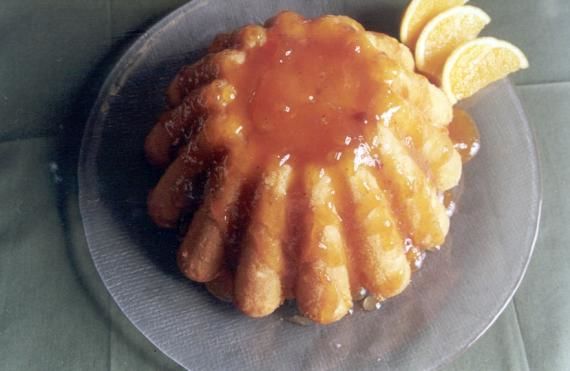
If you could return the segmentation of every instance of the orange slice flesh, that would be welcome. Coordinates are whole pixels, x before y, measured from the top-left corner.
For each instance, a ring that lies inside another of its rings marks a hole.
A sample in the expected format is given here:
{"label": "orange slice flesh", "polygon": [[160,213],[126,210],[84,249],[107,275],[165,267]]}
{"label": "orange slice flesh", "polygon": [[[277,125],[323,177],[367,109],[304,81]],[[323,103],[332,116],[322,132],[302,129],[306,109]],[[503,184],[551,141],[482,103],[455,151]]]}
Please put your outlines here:
{"label": "orange slice flesh", "polygon": [[429,21],[421,33],[416,44],[415,53],[416,63],[418,70],[429,76],[434,81],[439,82],[443,68],[445,62],[449,56],[457,47],[466,42],[475,39],[481,31],[491,20],[489,16],[482,10],[473,6],[467,5],[448,9]]}
{"label": "orange slice flesh", "polygon": [[484,37],[467,42],[455,50],[445,62],[442,75],[442,88],[452,103],[471,96],[494,81],[500,80],[511,73],[528,67],[528,61],[520,49],[510,43],[490,37]]}
{"label": "orange slice flesh", "polygon": [[430,20],[440,13],[450,8],[457,6],[463,5],[469,0],[412,0],[407,7],[403,15],[400,28],[400,41],[414,51],[416,43],[421,31]]}

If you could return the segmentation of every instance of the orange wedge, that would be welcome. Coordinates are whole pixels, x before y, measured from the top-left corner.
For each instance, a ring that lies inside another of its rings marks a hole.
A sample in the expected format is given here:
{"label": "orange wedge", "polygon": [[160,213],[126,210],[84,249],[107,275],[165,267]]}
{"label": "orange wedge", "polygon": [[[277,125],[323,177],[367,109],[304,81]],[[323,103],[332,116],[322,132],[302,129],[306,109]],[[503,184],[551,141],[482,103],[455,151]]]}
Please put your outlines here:
{"label": "orange wedge", "polygon": [[400,29],[400,40],[413,51],[417,40],[424,26],[433,18],[440,13],[450,8],[457,6],[463,5],[469,0],[412,0],[407,7],[402,18]]}
{"label": "orange wedge", "polygon": [[471,96],[481,89],[493,82],[503,78],[511,73],[528,67],[528,61],[520,49],[510,43],[490,37],[484,37],[467,42],[459,47],[449,56],[444,65],[441,82],[441,87],[452,103]]}
{"label": "orange wedge", "polygon": [[415,47],[415,57],[417,69],[430,77],[435,81],[439,83],[443,67],[445,62],[449,56],[457,47],[466,42],[475,39],[483,28],[491,21],[490,17],[482,10],[473,6],[466,5],[452,8],[441,13],[428,22],[420,34]]}

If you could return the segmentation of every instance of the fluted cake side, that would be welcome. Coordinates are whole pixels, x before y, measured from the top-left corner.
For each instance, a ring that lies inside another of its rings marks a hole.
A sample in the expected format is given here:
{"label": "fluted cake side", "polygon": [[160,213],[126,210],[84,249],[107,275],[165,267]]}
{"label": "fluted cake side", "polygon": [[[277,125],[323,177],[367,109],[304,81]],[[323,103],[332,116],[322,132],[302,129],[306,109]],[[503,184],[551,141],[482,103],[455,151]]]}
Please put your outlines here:
{"label": "fluted cake side", "polygon": [[441,194],[457,185],[462,171],[461,157],[455,149],[447,127],[452,118],[452,107],[445,95],[424,77],[414,72],[414,61],[408,49],[387,35],[366,31],[356,20],[342,16],[323,16],[310,21],[292,12],[282,12],[262,26],[250,25],[215,38],[205,58],[182,68],[167,90],[169,109],[160,118],[146,139],[145,150],[150,163],[165,170],[148,199],[149,215],[159,227],[174,228],[192,214],[177,255],[182,274],[195,281],[204,282],[216,296],[231,301],[247,315],[258,317],[270,314],[287,299],[295,299],[302,314],[319,323],[331,323],[345,316],[353,305],[353,300],[362,287],[381,301],[400,293],[409,285],[415,252],[441,246],[449,230],[449,217]]}

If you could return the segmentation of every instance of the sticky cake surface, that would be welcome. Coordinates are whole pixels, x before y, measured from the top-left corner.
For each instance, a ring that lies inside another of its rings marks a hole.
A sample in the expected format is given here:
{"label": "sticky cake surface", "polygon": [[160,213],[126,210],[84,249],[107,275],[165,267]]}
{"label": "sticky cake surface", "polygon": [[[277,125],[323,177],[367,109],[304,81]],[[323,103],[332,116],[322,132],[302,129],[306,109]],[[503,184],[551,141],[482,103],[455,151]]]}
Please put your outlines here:
{"label": "sticky cake surface", "polygon": [[148,199],[149,214],[156,224],[166,227],[182,226],[183,238],[178,254],[178,266],[189,279],[205,283],[214,296],[231,301],[243,312],[256,318],[272,313],[286,298],[295,299],[302,314],[319,323],[331,323],[346,315],[363,290],[379,301],[399,294],[409,284],[412,271],[420,266],[426,251],[441,246],[449,230],[449,215],[444,203],[444,192],[456,186],[461,175],[462,161],[448,132],[453,110],[444,93],[415,72],[411,52],[391,37],[365,30],[358,22],[344,16],[323,16],[310,21],[292,12],[282,12],[262,26],[250,25],[215,38],[206,56],[194,64],[182,68],[167,90],[170,109],[163,114],[147,138],[145,148],[149,162],[166,170]]}

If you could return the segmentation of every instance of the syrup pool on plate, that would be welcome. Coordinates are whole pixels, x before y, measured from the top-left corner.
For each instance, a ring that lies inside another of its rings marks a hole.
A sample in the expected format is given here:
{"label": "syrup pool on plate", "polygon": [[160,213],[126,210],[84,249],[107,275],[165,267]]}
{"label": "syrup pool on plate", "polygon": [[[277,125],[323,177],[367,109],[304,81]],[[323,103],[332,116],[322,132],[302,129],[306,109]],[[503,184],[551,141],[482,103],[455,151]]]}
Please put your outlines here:
{"label": "syrup pool on plate", "polygon": [[464,164],[470,161],[478,153],[480,146],[480,135],[475,122],[471,116],[465,111],[458,108],[454,108],[453,115],[453,119],[448,128],[450,137],[454,144],[455,149],[460,153]]}

